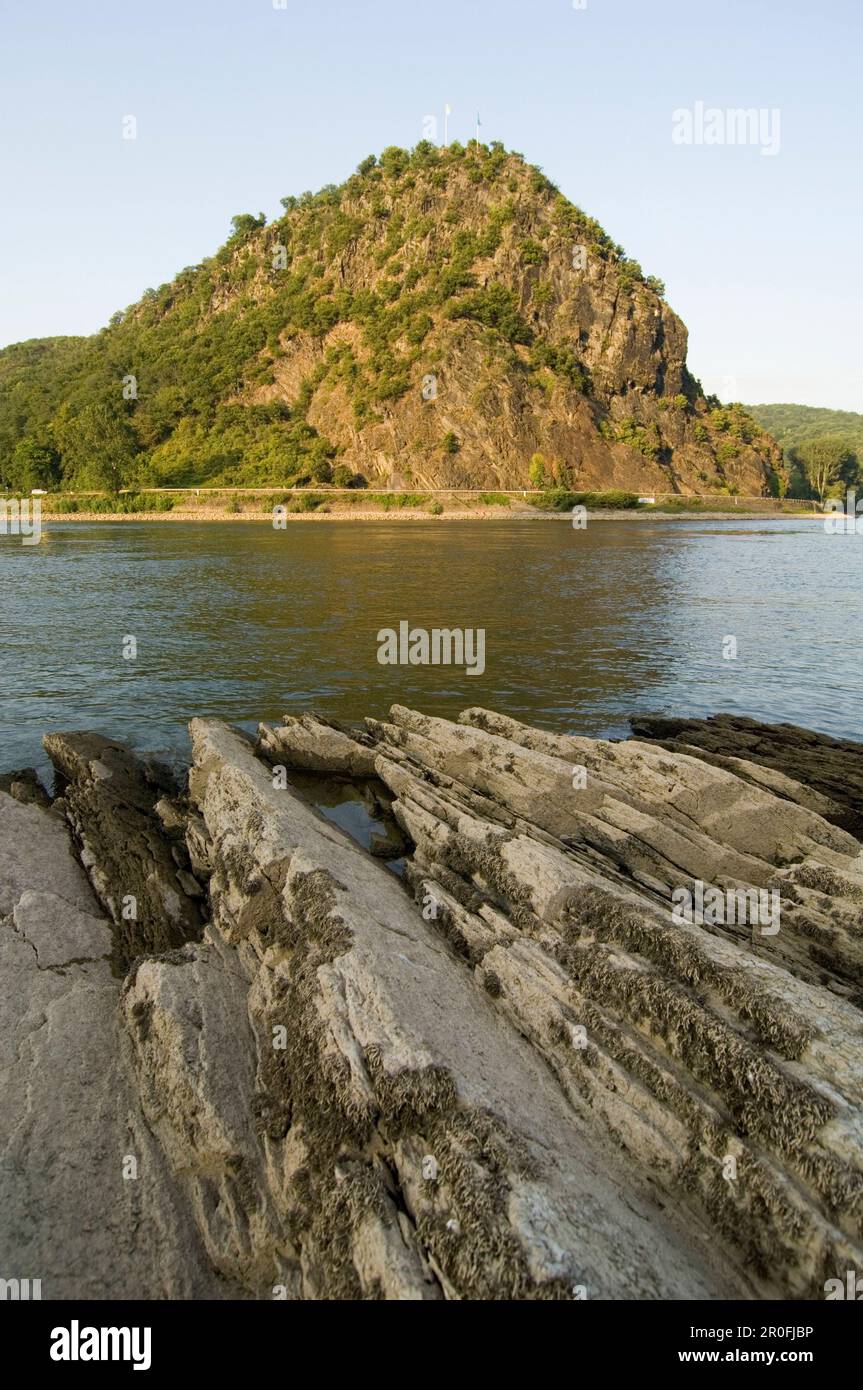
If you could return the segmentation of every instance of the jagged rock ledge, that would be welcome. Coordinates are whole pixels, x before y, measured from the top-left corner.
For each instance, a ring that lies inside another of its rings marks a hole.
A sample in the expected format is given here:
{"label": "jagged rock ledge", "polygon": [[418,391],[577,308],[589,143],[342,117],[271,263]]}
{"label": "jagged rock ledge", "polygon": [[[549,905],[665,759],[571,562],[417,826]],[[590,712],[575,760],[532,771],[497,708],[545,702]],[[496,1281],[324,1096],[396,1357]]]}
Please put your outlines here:
{"label": "jagged rock ledge", "polygon": [[[88,734],[52,734],[44,741],[59,775],[53,802],[25,769],[0,780],[0,1263],[9,1277],[43,1278],[43,1297],[498,1299],[823,1298],[825,1281],[863,1268],[863,846],[860,842],[863,746],[722,716],[712,721],[638,720],[635,739],[619,743],[546,733],[490,711],[466,710],[455,723],[394,706],[388,720],[351,729],[308,715],[248,738],[216,720],[194,720],[188,787],[111,740]],[[773,895],[779,930],[713,916],[675,921],[675,893],[695,884]],[[314,779],[335,779],[374,808],[385,832],[371,854],[323,814]]]}

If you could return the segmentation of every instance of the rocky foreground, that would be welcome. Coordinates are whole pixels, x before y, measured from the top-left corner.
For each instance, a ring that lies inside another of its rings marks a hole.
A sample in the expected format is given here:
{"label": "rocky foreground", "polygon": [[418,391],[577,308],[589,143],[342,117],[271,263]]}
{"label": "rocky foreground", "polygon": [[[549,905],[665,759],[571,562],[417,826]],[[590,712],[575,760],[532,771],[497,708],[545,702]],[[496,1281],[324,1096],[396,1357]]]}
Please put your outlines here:
{"label": "rocky foreground", "polygon": [[[261,730],[257,745],[219,721],[194,720],[188,788],[112,741],[92,734],[52,734],[44,740],[59,777],[53,803],[27,771],[0,781],[0,1276],[42,1280],[42,1298],[543,1299],[823,1298],[825,1281],[863,1268],[863,823],[863,747],[745,721],[638,721],[636,739],[619,743],[548,734],[485,710],[467,710],[456,724],[394,706],[389,721],[350,731],[307,717]],[[778,926],[671,913],[676,893],[693,885],[776,894]],[[337,785],[365,803],[377,828],[362,846],[320,813]]]}

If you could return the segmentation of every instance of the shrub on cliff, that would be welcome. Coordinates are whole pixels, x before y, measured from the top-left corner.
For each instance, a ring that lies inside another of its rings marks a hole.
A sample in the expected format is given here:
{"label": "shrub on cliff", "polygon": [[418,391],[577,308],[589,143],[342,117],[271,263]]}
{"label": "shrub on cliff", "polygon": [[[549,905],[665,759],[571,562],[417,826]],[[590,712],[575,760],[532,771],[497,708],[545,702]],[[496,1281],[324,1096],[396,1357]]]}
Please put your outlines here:
{"label": "shrub on cliff", "polygon": [[519,312],[518,303],[514,292],[501,284],[496,283],[461,297],[448,309],[448,317],[472,319],[498,331],[505,340],[511,343],[529,344],[533,335]]}

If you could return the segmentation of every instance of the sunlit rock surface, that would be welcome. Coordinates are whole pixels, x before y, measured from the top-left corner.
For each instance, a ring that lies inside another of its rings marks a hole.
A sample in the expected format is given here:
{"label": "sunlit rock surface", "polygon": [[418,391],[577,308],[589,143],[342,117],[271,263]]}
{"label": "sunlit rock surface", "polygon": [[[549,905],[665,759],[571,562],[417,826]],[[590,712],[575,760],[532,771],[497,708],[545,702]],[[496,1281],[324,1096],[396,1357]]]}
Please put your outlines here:
{"label": "sunlit rock surface", "polygon": [[[359,732],[310,715],[250,739],[215,720],[194,720],[188,789],[164,785],[126,749],[91,735],[53,735],[46,744],[63,778],[52,810],[31,803],[27,773],[14,774],[28,805],[0,791],[0,1110],[4,1140],[0,1204],[4,1268],[43,1281],[43,1297],[523,1299],[823,1298],[824,1281],[862,1267],[863,847],[853,835],[855,744],[832,750],[829,771],[792,752],[806,733],[728,722],[678,721],[637,725],[651,739],[614,743],[542,732],[490,711],[467,710],[456,723],[397,707]],[[401,877],[320,813],[335,786],[377,785]],[[714,906],[680,911],[688,891]],[[841,782],[840,751],[851,766],[851,795]],[[329,785],[316,804],[314,777]]]}

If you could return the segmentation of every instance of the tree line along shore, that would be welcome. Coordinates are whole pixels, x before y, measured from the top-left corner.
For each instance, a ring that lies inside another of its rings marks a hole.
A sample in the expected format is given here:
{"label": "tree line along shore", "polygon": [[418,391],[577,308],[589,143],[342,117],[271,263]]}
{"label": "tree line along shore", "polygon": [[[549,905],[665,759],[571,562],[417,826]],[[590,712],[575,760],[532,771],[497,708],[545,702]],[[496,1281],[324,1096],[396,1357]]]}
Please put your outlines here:
{"label": "tree line along shore", "polygon": [[811,516],[815,514],[812,500],[753,497],[658,495],[647,497],[619,490],[602,493],[555,490],[487,491],[445,489],[401,491],[287,489],[199,489],[179,490],[146,489],[121,492],[48,494],[41,497],[43,519],[68,521],[131,520],[238,520],[279,522],[302,518],[356,519],[448,517],[455,518],[569,519],[576,507],[595,518],[648,518],[652,516]]}

